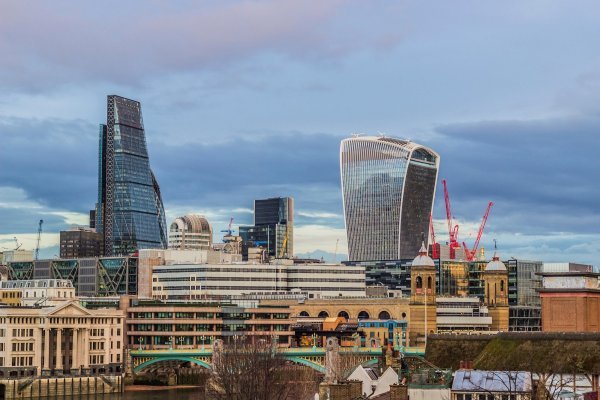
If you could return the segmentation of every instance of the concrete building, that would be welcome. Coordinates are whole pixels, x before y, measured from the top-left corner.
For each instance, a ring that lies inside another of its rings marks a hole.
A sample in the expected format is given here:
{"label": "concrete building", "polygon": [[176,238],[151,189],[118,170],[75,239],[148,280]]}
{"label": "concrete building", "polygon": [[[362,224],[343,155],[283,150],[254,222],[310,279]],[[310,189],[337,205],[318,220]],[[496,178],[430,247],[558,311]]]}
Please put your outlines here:
{"label": "concrete building", "polygon": [[0,376],[52,375],[120,372],[122,370],[124,342],[123,320],[124,312],[112,309],[89,310],[80,306],[76,300],[69,300],[52,307],[37,308],[15,307],[0,308]]}
{"label": "concrete building", "polygon": [[541,274],[543,278],[543,287],[540,291],[542,306],[542,330],[549,332],[600,332],[600,273],[590,272],[574,272],[545,272]]}
{"label": "concrete building", "polygon": [[64,259],[99,257],[101,253],[102,234],[96,233],[94,229],[81,227],[77,227],[69,230],[60,232],[60,257]]}
{"label": "concrete building", "polygon": [[67,300],[75,298],[75,288],[70,280],[62,279],[36,279],[38,280],[4,281],[0,282],[0,295],[3,299],[5,293],[12,293],[16,291],[20,293],[19,297],[20,301],[18,305],[25,306],[55,306],[63,303]]}
{"label": "concrete building", "polygon": [[342,140],[340,146],[340,170],[345,222],[348,240],[349,261],[383,261],[411,259],[418,255],[421,244],[421,234],[429,232],[429,217],[432,211],[440,157],[433,150],[410,141],[384,136],[355,136]]}
{"label": "concrete building", "polygon": [[17,250],[6,250],[0,253],[1,256],[0,263],[5,265],[11,262],[23,262],[32,261],[34,257],[33,256],[33,250],[23,250],[19,249]]}
{"label": "concrete building", "polygon": [[234,303],[226,304],[214,302],[201,303],[167,302],[159,302],[151,300],[131,300],[126,309],[127,315],[127,344],[133,348],[156,349],[183,349],[207,347],[217,339],[228,341],[237,335],[243,335],[255,338],[268,336],[274,338],[283,347],[288,347],[294,334],[291,328],[290,312],[289,308],[260,306],[257,301],[242,305]]}
{"label": "concrete building", "polygon": [[363,269],[359,267],[349,267],[338,264],[311,264],[301,265],[290,263],[256,264],[252,263],[188,264],[157,265],[153,267],[152,278],[152,297],[167,299],[188,299],[212,297],[225,297],[245,294],[278,292],[283,293],[306,292],[309,298],[325,296],[364,297],[366,288]]}
{"label": "concrete building", "polygon": [[189,214],[175,219],[171,224],[169,230],[169,249],[186,250],[207,250],[211,249],[213,241],[213,235],[212,226],[203,215]]}

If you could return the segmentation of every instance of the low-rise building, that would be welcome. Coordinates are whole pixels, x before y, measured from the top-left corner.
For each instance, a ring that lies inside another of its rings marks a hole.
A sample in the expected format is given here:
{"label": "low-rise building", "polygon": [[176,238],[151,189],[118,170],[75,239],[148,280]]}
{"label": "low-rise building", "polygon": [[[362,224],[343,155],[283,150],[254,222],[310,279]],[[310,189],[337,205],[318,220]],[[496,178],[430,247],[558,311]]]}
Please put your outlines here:
{"label": "low-rise building", "polygon": [[4,299],[5,297],[10,298],[9,294],[16,292],[19,293],[18,297],[20,301],[11,303],[15,305],[32,306],[55,306],[75,297],[75,288],[70,280],[62,279],[36,279],[34,280],[20,280],[4,281],[0,282],[0,296]]}
{"label": "low-rise building", "polygon": [[48,375],[103,373],[119,372],[122,370],[124,341],[123,322],[124,312],[114,309],[88,310],[79,305],[77,300],[68,300],[52,307],[10,307],[0,308],[0,376],[9,377]]}
{"label": "low-rise building", "polygon": [[543,287],[540,291],[542,306],[542,330],[548,332],[600,332],[600,273],[590,272],[570,272],[545,272],[541,274],[543,278]]}
{"label": "low-rise building", "polygon": [[532,376],[530,372],[516,371],[487,371],[462,369],[455,372],[451,392],[452,400],[494,400],[499,399],[522,400],[530,400],[533,388],[532,381]]}
{"label": "low-rise building", "polygon": [[261,306],[256,302],[242,306],[233,303],[211,302],[201,303],[169,302],[150,300],[132,300],[126,308],[127,317],[126,324],[128,345],[135,348],[158,349],[197,348],[208,346],[217,339],[223,339],[227,341],[238,334],[255,338],[267,336],[276,339],[280,346],[289,346],[294,333],[290,327],[290,308]]}

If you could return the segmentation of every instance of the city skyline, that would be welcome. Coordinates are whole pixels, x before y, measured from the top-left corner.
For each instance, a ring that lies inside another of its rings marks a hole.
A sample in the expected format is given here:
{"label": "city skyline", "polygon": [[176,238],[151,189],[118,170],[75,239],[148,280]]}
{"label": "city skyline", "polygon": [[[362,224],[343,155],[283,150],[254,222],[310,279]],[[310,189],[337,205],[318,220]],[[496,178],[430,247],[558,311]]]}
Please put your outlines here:
{"label": "city skyline", "polygon": [[[41,256],[58,254],[58,231],[73,223],[84,224],[96,194],[97,121],[103,121],[105,95],[115,93],[143,102],[149,150],[165,203],[168,221],[193,211],[207,216],[217,232],[225,228],[232,215],[236,224],[252,224],[252,199],[288,195],[296,199],[295,244],[297,254],[319,249],[332,253],[339,237],[340,253],[346,253],[338,162],[339,141],[355,132],[409,138],[436,150],[444,161],[438,177],[447,179],[462,235],[469,245],[488,200],[495,202],[482,243],[489,250],[495,237],[504,257],[596,263],[600,255],[600,212],[595,200],[600,190],[596,184],[600,164],[595,153],[600,148],[598,106],[600,55],[594,50],[600,29],[596,23],[600,8],[594,2],[579,2],[579,6],[541,3],[490,5],[461,2],[451,5],[438,4],[435,16],[418,3],[386,4],[371,8],[356,2],[324,2],[317,6],[284,1],[268,3],[284,24],[276,24],[260,3],[236,2],[198,6],[183,10],[174,5],[148,5],[134,25],[118,30],[105,27],[110,6],[69,7],[76,19],[50,24],[68,4],[41,4],[32,10],[18,3],[2,3],[0,11],[11,22],[1,25],[0,45],[5,51],[0,82],[4,94],[0,106],[0,247],[12,247],[14,236],[33,249],[38,219],[44,219]],[[115,57],[92,57],[115,40],[117,30],[125,41],[140,32],[147,37],[134,49],[117,48]],[[434,210],[438,236],[444,237],[443,197],[438,189]],[[107,22],[112,28],[122,22],[117,16]],[[237,33],[222,27],[238,25]],[[39,32],[55,40],[43,41]],[[73,38],[74,30],[87,33]],[[178,42],[190,51],[179,51]]]}

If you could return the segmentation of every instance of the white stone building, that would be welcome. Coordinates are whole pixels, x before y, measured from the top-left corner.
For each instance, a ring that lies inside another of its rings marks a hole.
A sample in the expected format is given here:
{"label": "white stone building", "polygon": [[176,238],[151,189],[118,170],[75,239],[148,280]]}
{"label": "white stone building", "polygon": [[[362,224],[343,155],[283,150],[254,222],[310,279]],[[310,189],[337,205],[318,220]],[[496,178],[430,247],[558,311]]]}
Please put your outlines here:
{"label": "white stone building", "polygon": [[53,375],[121,372],[122,371],[124,335],[124,311],[112,309],[91,310],[81,307],[76,300],[67,300],[53,307],[12,307],[0,308],[0,377],[13,377],[33,375]]}

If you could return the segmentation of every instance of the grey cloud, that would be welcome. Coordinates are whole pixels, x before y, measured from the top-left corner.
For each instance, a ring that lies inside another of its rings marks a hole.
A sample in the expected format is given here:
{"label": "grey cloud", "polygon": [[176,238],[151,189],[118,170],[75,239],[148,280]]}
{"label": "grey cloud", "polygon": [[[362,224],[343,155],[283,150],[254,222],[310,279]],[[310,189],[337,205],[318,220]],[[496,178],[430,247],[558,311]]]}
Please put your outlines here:
{"label": "grey cloud", "polygon": [[343,0],[330,0],[304,3],[291,0],[276,0],[203,3],[192,2],[183,7],[176,3],[152,2],[122,2],[114,0],[100,3],[36,2],[34,7],[27,2],[1,2],[0,13],[3,17],[0,26],[0,49],[3,55],[1,62],[0,86],[38,91],[48,87],[93,79],[120,84],[140,84],[147,78],[197,70],[221,69],[233,61],[250,60],[264,54],[277,54],[296,59],[309,59],[314,61],[341,56],[356,50],[371,47],[377,49],[381,42],[392,45],[396,36],[373,29],[357,38],[341,23],[333,31],[329,22],[338,17],[347,17],[340,11],[350,2]]}
{"label": "grey cloud", "polygon": [[[441,126],[437,129],[438,139],[431,142],[432,146],[438,148],[442,156],[442,165],[440,176],[448,179],[454,213],[475,220],[480,218],[489,199],[496,202],[489,223],[496,229],[517,232],[555,232],[560,231],[597,232],[600,221],[600,210],[596,199],[600,197],[600,187],[593,183],[598,181],[600,166],[597,152],[600,147],[600,119],[587,116],[575,116],[567,118],[527,121],[491,121]],[[444,215],[441,189],[436,206],[439,215]]]}

